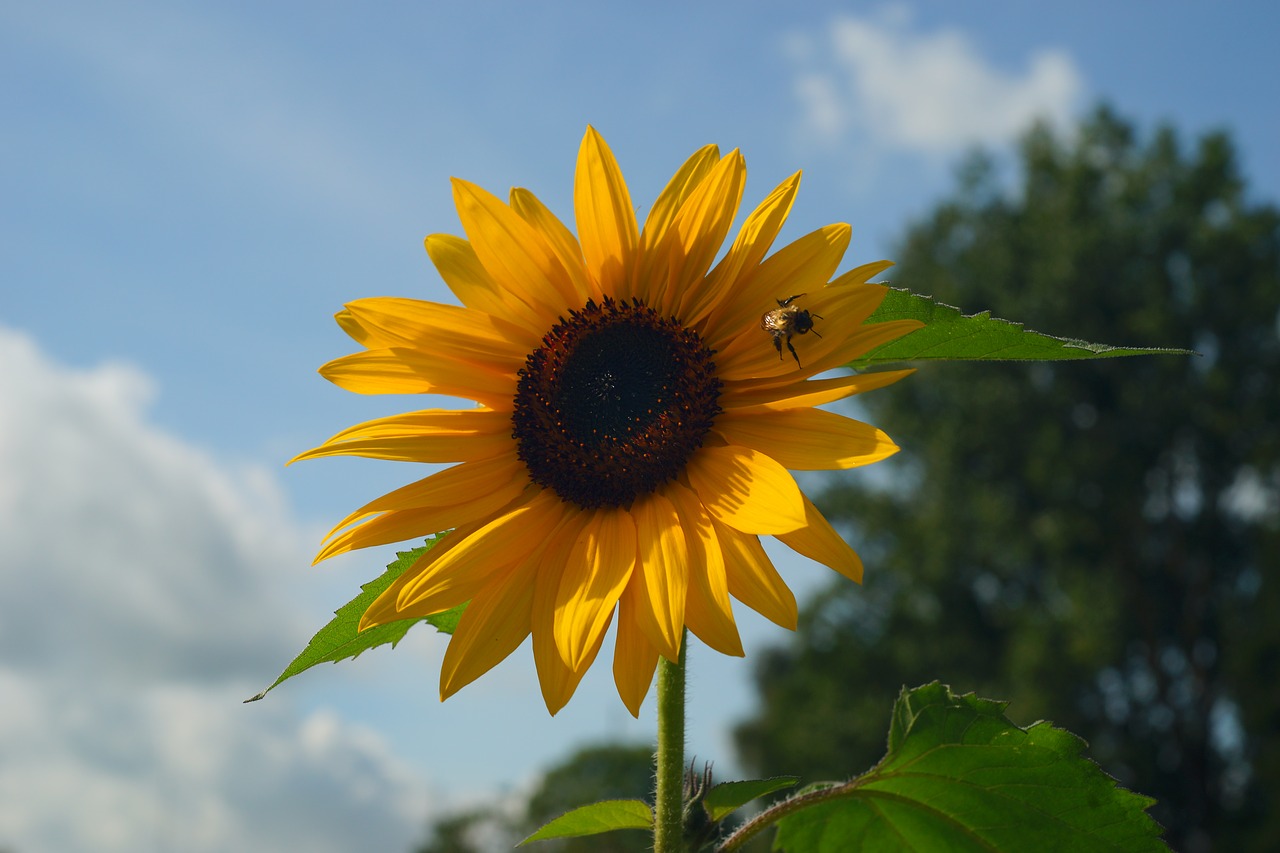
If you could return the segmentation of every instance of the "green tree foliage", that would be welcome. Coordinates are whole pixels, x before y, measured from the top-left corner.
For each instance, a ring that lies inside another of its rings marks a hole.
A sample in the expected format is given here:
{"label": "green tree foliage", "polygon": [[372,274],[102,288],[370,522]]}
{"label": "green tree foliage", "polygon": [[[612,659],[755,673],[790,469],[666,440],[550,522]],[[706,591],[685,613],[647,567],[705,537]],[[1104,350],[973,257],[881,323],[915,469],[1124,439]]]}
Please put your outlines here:
{"label": "green tree foliage", "polygon": [[868,568],[865,588],[839,583],[806,608],[794,644],[761,657],[757,675],[763,710],[735,732],[742,759],[754,773],[798,773],[810,780],[844,778],[879,759],[892,700],[902,687],[941,678],[958,689],[1010,699],[1009,713],[1025,724],[1043,717],[1088,739],[1091,756],[1124,784],[1160,799],[1153,811],[1175,850],[1280,850],[1280,580],[1280,340],[1280,211],[1248,199],[1228,136],[1213,133],[1188,152],[1169,128],[1142,140],[1128,124],[1102,108],[1067,139],[1036,128],[1021,143],[1017,177],[1005,180],[993,158],[975,155],[962,172],[959,191],[906,234],[895,282],[971,311],[987,309],[1040,330],[1121,344],[1195,348],[1199,358],[1161,356],[1086,363],[937,365],[863,401],[870,419],[903,445],[886,485],[869,474],[844,478],[826,491],[822,508],[854,529]]}
{"label": "green tree foliage", "polygon": [[[553,819],[575,808],[602,800],[629,799],[652,800],[653,749],[643,745],[605,744],[581,748],[548,770],[526,800],[513,806],[497,803],[465,812],[445,815],[429,827],[429,840],[417,848],[417,853],[486,853],[493,850],[510,850],[520,841]],[[640,853],[652,848],[652,834],[636,831],[619,831],[601,835],[538,842],[532,849],[545,853]]]}
{"label": "green tree foliage", "polygon": [[446,815],[432,824],[429,839],[415,849],[415,853],[486,853],[479,838],[496,822],[496,814],[487,810],[480,810]]}
{"label": "green tree foliage", "polygon": [[[638,799],[652,801],[653,773],[653,748],[645,746],[603,745],[582,749],[547,773],[527,803],[520,837],[525,837],[554,818],[576,807],[603,800]],[[565,839],[540,843],[537,849],[559,853],[588,853],[595,850],[604,853],[641,853],[652,848],[652,837],[649,833],[630,831],[589,837]]]}

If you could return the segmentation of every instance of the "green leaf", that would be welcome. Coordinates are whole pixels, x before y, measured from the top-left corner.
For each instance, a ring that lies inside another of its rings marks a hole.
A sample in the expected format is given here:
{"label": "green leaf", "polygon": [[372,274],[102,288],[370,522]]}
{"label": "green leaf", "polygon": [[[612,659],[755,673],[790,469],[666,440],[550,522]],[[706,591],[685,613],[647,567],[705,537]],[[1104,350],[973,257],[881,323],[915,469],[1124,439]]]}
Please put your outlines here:
{"label": "green leaf", "polygon": [[961,360],[1032,361],[1089,359],[1158,354],[1191,355],[1193,351],[1177,349],[1118,347],[1050,336],[1026,329],[1020,324],[992,317],[986,312],[965,316],[959,309],[901,289],[891,288],[882,303],[869,319],[869,323],[915,318],[925,323],[924,327],[879,347],[849,364],[858,369],[874,365],[925,360]]}
{"label": "green leaf", "polygon": [[397,558],[380,577],[362,586],[361,594],[335,612],[335,618],[314,635],[304,650],[297,656],[270,686],[244,702],[258,701],[282,682],[320,663],[352,658],[369,649],[389,643],[394,647],[414,624],[423,621],[435,625],[441,633],[452,634],[465,605],[422,619],[405,619],[359,632],[357,628],[361,617],[370,604],[423,554],[437,543],[444,534],[440,534],[426,540],[426,544],[407,552],[397,552]]}
{"label": "green leaf", "polygon": [[558,838],[593,835],[620,829],[632,829],[651,830],[653,826],[653,815],[649,805],[639,800],[606,800],[574,809],[551,821],[521,842],[519,846],[535,841]]}
{"label": "green leaf", "polygon": [[717,784],[708,791],[703,801],[705,809],[713,822],[718,822],[731,813],[751,801],[775,792],[795,785],[799,777],[789,776],[780,776],[766,779],[733,781]]}
{"label": "green leaf", "polygon": [[935,683],[902,693],[894,708],[887,755],[873,770],[851,782],[812,793],[811,804],[780,819],[774,849],[811,852],[859,850],[863,853],[906,850],[993,851],[1165,851],[1160,828],[1144,810],[1155,801],[1120,788],[1094,763],[1080,755],[1085,743],[1075,735],[1042,722],[1022,730],[1003,716],[1004,704],[967,695],[956,696],[945,686]]}

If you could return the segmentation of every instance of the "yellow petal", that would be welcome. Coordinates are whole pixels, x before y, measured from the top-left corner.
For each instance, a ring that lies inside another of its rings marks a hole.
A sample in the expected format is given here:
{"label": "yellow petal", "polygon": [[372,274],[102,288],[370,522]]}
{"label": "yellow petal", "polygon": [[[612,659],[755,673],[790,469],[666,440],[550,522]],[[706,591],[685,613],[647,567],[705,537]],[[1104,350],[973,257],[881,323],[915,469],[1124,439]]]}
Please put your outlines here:
{"label": "yellow petal", "polygon": [[445,653],[440,674],[440,693],[442,701],[490,670],[513,652],[529,634],[536,570],[529,560],[517,566],[495,574],[473,598],[463,612]]}
{"label": "yellow petal", "polygon": [[368,334],[369,342],[361,341],[369,348],[407,347],[441,351],[468,360],[474,358],[495,366],[509,365],[508,369],[513,373],[523,366],[527,354],[539,341],[528,339],[528,333],[509,322],[485,313],[462,307],[404,298],[380,297],[356,300],[346,304],[346,311]]}
{"label": "yellow petal", "polygon": [[[378,501],[393,499],[398,504],[415,503],[419,505],[386,510],[358,526],[339,534],[327,543],[315,559],[314,563],[351,550],[403,541],[458,527],[491,516],[518,498],[529,483],[526,477],[519,476],[521,466],[514,456],[456,466],[385,496]],[[484,490],[475,490],[470,470],[477,467],[496,468],[516,475],[487,480]],[[351,521],[344,521],[339,529]]]}
{"label": "yellow petal", "polygon": [[513,455],[501,455],[493,458],[459,464],[409,484],[377,498],[351,513],[335,526],[325,537],[326,541],[354,522],[381,513],[417,509],[448,507],[459,500],[470,501],[488,496],[492,493],[497,497],[504,495],[513,497],[528,484],[525,466]]}
{"label": "yellow petal", "polygon": [[616,635],[613,668],[614,678],[620,697],[633,716],[638,717],[640,708],[652,682],[659,655],[658,650],[649,642],[646,633],[637,622],[635,597],[631,586],[620,596],[618,611],[618,626]]}
{"label": "yellow petal", "polygon": [[407,412],[363,422],[341,430],[326,441],[326,445],[357,438],[380,437],[410,437],[437,434],[464,435],[485,434],[500,434],[509,430],[510,416],[508,412],[479,407],[470,409],[429,409]]}
{"label": "yellow petal", "polygon": [[846,285],[867,283],[875,276],[894,265],[893,261],[881,260],[860,265],[832,281],[831,285]]}
{"label": "yellow petal", "polygon": [[374,341],[374,336],[370,330],[364,328],[351,314],[345,307],[334,315],[335,320],[342,329],[351,337],[365,347],[378,347],[384,345]]}
{"label": "yellow petal", "polygon": [[879,371],[818,380],[799,381],[779,378],[726,382],[718,403],[726,410],[732,409],[756,411],[818,406],[836,401],[846,397],[885,387],[915,372],[914,368],[894,371]]}
{"label": "yellow petal", "polygon": [[829,411],[812,408],[793,409],[742,413],[738,410],[728,410],[716,419],[714,429],[730,443],[750,447],[769,456],[789,470],[816,470],[847,469],[873,463],[888,457],[899,449],[883,431],[864,423]]}
{"label": "yellow petal", "polygon": [[691,299],[682,310],[682,319],[687,324],[694,324],[719,307],[725,299],[737,299],[736,286],[744,275],[753,273],[768,251],[790,212],[800,181],[800,173],[797,172],[777,187],[752,213],[743,224],[734,243],[724,257],[711,272],[702,286],[690,294]]}
{"label": "yellow petal", "polygon": [[745,183],[746,169],[740,152],[736,149],[719,162],[705,180],[701,182],[681,207],[671,227],[673,234],[672,261],[661,313],[673,313],[678,309],[684,317],[684,306],[689,306],[702,295],[703,279],[722,246],[738,208]]}
{"label": "yellow petal", "polygon": [[576,672],[570,669],[564,661],[555,637],[556,621],[555,600],[566,565],[588,518],[588,514],[577,512],[564,517],[563,522],[552,534],[547,544],[545,553],[539,561],[532,616],[533,652],[541,690],[549,712],[554,715],[567,703],[598,648],[592,651],[582,669]]}
{"label": "yellow petal", "polygon": [[829,567],[857,583],[862,583],[863,569],[861,560],[853,550],[839,535],[806,497],[804,501],[807,523],[805,527],[785,534],[775,534],[778,539],[797,552]]}
{"label": "yellow petal", "polygon": [[684,612],[688,578],[688,550],[680,519],[670,501],[660,493],[654,493],[637,501],[632,509],[638,536],[638,559],[636,569],[630,581],[628,593],[632,600],[633,617],[653,646],[670,660],[677,660],[684,623]]}
{"label": "yellow petal", "polygon": [[[458,529],[438,539],[432,548],[423,554],[371,603],[361,617],[358,627],[360,631],[408,618],[421,618],[441,611],[418,606],[403,609],[398,606],[399,595],[403,588],[421,575],[430,571],[433,564],[476,532],[484,524],[474,523]],[[484,585],[486,578],[472,578],[472,586],[468,589],[454,589],[461,595],[452,604],[447,603],[439,610],[445,610],[467,600]]]}
{"label": "yellow petal", "polygon": [[[517,562],[526,557],[538,545],[528,534],[529,530],[551,529],[563,515],[563,503],[540,490],[530,499],[499,515],[460,541],[401,587],[396,602],[397,609],[403,611],[416,606],[421,608],[426,600],[443,599],[448,590],[460,585],[482,584],[493,572]],[[455,603],[427,611],[434,613],[460,602]]]}
{"label": "yellow petal", "polygon": [[498,409],[510,410],[516,387],[515,371],[509,363],[483,362],[475,358],[461,360],[438,353],[406,348],[379,348],[356,353],[333,360],[321,367],[320,372],[325,378],[346,390],[362,394],[405,394],[428,393],[462,397]]}
{"label": "yellow petal", "polygon": [[621,300],[639,296],[652,306],[660,306],[667,303],[666,291],[671,259],[670,247],[675,235],[671,227],[677,214],[687,199],[706,178],[721,159],[717,146],[707,145],[695,152],[680,168],[659,195],[651,208],[640,236],[640,246],[634,281],[618,295]]}
{"label": "yellow petal", "polygon": [[593,285],[586,273],[582,251],[579,243],[572,233],[532,192],[522,188],[512,188],[510,195],[511,206],[515,212],[542,234],[548,246],[554,253],[569,276],[575,290],[582,300],[592,297],[599,300],[602,295]]}
{"label": "yellow petal", "polygon": [[342,455],[405,461],[444,463],[475,461],[515,453],[515,444],[510,435],[510,418],[508,414],[487,409],[470,410],[429,410],[396,415],[359,424],[336,434],[320,446],[298,455],[291,462],[313,458]]}
{"label": "yellow petal", "polygon": [[574,203],[578,233],[587,267],[604,294],[616,294],[631,271],[638,243],[638,235],[634,209],[624,180],[615,158],[604,139],[589,126],[580,147],[575,176]]}
{"label": "yellow petal", "polygon": [[772,563],[757,537],[740,533],[717,522],[715,528],[724,552],[729,594],[774,623],[789,630],[795,630],[797,623],[797,604],[794,596]]}
{"label": "yellow petal", "polygon": [[629,512],[621,509],[596,510],[578,537],[563,572],[555,600],[555,641],[568,668],[577,671],[591,647],[598,646],[599,638],[608,624],[617,601],[630,578],[636,562],[636,528]]}
{"label": "yellow petal", "polygon": [[486,507],[490,501],[461,503],[454,514],[444,514],[437,510],[407,510],[383,514],[341,534],[326,544],[313,560],[313,565],[340,554],[355,550],[419,538],[452,529],[460,525],[484,519],[511,502],[510,498],[493,509]]}
{"label": "yellow petal", "polygon": [[492,315],[504,318],[539,336],[545,329],[540,318],[532,317],[519,300],[501,290],[493,281],[467,240],[449,234],[432,234],[425,238],[424,243],[429,256],[444,282],[464,306]]}
{"label": "yellow petal", "polygon": [[576,309],[581,305],[568,275],[541,235],[505,203],[480,187],[460,179],[453,178],[454,199],[460,220],[478,259],[496,286],[525,304],[549,328],[566,309]]}
{"label": "yellow petal", "polygon": [[783,466],[763,454],[749,448],[732,446],[707,446],[696,452],[686,469],[689,481],[709,513],[723,523],[744,533],[763,534],[778,534],[797,529],[805,523],[803,497],[793,478]]}
{"label": "yellow petal", "polygon": [[584,655],[578,668],[572,669],[561,659],[553,639],[548,641],[550,647],[544,647],[539,655],[539,647],[535,641],[535,663],[544,700],[550,714],[554,716],[572,697],[578,685],[598,654],[614,612],[609,610],[607,622],[593,645]]}
{"label": "yellow petal", "polygon": [[755,271],[740,277],[731,295],[722,301],[707,325],[708,345],[720,353],[731,339],[748,332],[753,332],[764,340],[765,346],[772,351],[768,336],[760,327],[761,318],[765,313],[778,307],[777,300],[803,293],[812,295],[825,286],[831,275],[838,266],[849,243],[851,228],[846,224],[833,224],[817,230],[787,245],[764,261]]}
{"label": "yellow petal", "polygon": [[719,149],[714,145],[708,145],[701,148],[688,158],[671,179],[652,205],[640,238],[641,249],[647,254],[666,254],[657,252],[655,248],[662,244],[677,213],[688,197],[706,177],[720,160]]}
{"label": "yellow petal", "polygon": [[711,518],[696,495],[678,484],[673,484],[669,491],[673,498],[689,543],[689,579],[685,615],[685,621],[690,631],[712,648],[726,655],[743,656],[743,650],[731,609],[723,551]]}
{"label": "yellow petal", "polygon": [[429,463],[457,463],[491,458],[506,453],[515,453],[515,444],[508,434],[452,435],[439,434],[423,437],[400,437],[356,439],[329,446],[318,447],[298,455],[291,462],[314,458],[337,456],[351,456],[398,461]]}

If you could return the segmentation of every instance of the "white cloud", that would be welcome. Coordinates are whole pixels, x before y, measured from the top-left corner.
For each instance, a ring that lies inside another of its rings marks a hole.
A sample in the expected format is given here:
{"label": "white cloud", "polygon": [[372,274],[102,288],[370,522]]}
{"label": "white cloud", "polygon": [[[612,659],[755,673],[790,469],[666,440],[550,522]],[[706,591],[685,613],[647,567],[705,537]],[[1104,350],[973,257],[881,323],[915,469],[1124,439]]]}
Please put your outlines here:
{"label": "white cloud", "polygon": [[322,710],[301,714],[286,701],[245,706],[239,701],[256,690],[307,638],[281,588],[295,579],[286,568],[306,566],[309,548],[267,473],[250,469],[236,471],[148,422],[145,409],[154,392],[147,376],[122,364],[75,371],[51,362],[30,339],[0,327],[0,606],[0,849],[76,851],[163,849],[193,851],[306,849],[311,851],[404,848],[420,834],[426,817],[428,785],[390,752],[382,738]]}
{"label": "white cloud", "polygon": [[947,28],[930,33],[912,32],[909,15],[900,7],[891,7],[875,17],[838,16],[820,37],[792,36],[786,48],[796,65],[795,96],[802,106],[805,134],[831,144],[852,143],[887,149],[915,151],[928,155],[947,155],[975,144],[996,144],[1009,141],[1038,117],[1062,124],[1070,117],[1084,90],[1082,77],[1067,53],[1045,48],[1032,54],[1024,71],[1014,74],[993,65],[963,32]]}
{"label": "white cloud", "polygon": [[[167,677],[226,678],[251,673],[263,652],[283,654],[299,633],[280,602],[263,598],[273,588],[262,580],[276,567],[296,565],[303,549],[268,475],[261,471],[226,472],[209,456],[146,423],[144,409],[154,392],[148,379],[133,368],[116,364],[76,373],[49,363],[29,339],[0,331],[0,496],[0,608],[0,645],[7,663],[82,677],[108,666],[115,678]],[[67,656],[67,625],[78,625],[77,654]]]}

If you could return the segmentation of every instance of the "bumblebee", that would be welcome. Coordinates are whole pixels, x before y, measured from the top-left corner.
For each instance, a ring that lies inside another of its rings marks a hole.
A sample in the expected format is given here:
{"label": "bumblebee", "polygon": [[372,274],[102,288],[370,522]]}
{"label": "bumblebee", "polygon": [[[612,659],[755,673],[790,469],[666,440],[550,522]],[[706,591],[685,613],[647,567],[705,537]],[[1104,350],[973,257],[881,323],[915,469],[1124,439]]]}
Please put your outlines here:
{"label": "bumblebee", "polygon": [[782,360],[782,345],[785,341],[786,346],[795,359],[798,366],[802,366],[796,350],[791,342],[793,335],[804,334],[812,331],[817,337],[822,337],[814,327],[813,318],[823,319],[822,315],[816,314],[792,304],[797,299],[807,294],[801,293],[785,299],[776,300],[779,307],[764,314],[761,319],[761,328],[771,334],[775,348]]}

